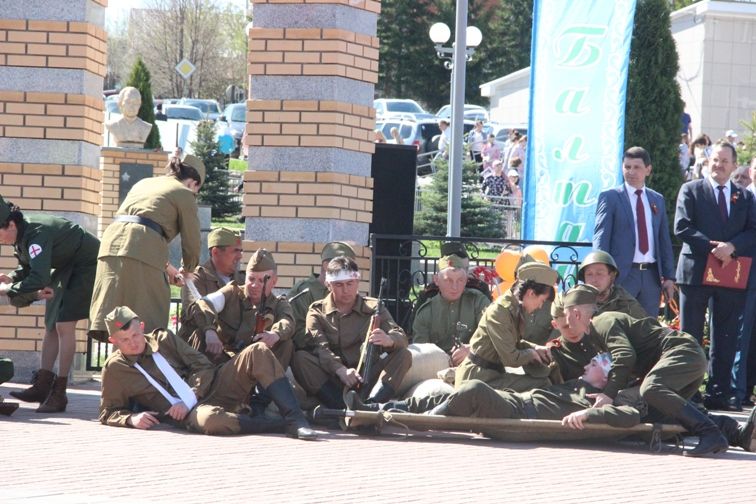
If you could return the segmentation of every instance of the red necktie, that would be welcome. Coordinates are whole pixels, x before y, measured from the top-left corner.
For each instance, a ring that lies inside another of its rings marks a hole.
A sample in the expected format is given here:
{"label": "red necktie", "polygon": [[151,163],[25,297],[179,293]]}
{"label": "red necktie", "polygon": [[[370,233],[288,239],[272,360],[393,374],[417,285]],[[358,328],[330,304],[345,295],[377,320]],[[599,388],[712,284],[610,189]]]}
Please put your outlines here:
{"label": "red necktie", "polygon": [[718,204],[721,215],[724,222],[727,222],[728,218],[728,212],[724,192],[725,186],[721,185],[717,187],[719,191],[718,196]]}
{"label": "red necktie", "polygon": [[643,254],[647,253],[649,248],[645,214],[645,210],[642,199],[643,190],[639,189],[634,192],[637,196],[636,205],[637,227],[638,235],[638,245],[639,251]]}

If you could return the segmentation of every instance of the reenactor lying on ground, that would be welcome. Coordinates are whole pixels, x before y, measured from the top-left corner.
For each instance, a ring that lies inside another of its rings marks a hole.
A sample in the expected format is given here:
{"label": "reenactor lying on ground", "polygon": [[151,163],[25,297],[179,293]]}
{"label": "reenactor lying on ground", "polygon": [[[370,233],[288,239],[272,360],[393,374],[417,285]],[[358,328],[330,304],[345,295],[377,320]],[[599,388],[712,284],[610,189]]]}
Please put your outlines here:
{"label": "reenactor lying on ground", "polygon": [[[394,321],[386,308],[380,306],[376,328],[372,327],[374,315],[378,306],[378,299],[362,297],[359,293],[360,272],[356,262],[350,258],[342,256],[329,261],[326,273],[326,284],[330,292],[325,298],[312,304],[307,315],[305,350],[296,350],[292,363],[292,371],[297,381],[310,395],[314,395],[324,405],[330,408],[343,407],[342,388],[358,388],[371,392],[369,401],[384,402],[394,397],[412,362],[405,333]],[[359,364],[366,349],[363,345],[367,340],[377,348],[377,361],[369,364],[375,371],[369,376],[362,376]]]}
{"label": "reenactor lying on ground", "polygon": [[[206,357],[169,331],[158,328],[146,336],[137,314],[121,305],[106,316],[110,342],[118,349],[108,357],[103,369],[99,421],[105,425],[148,429],[164,421],[195,432],[213,435],[249,434],[267,432],[285,432],[291,437],[308,440],[317,438],[300,408],[291,386],[280,364],[267,345],[261,342],[253,343],[223,365],[214,365]],[[283,420],[245,414],[243,405],[256,385],[261,386],[277,406]],[[134,412],[135,405],[141,412]]]}

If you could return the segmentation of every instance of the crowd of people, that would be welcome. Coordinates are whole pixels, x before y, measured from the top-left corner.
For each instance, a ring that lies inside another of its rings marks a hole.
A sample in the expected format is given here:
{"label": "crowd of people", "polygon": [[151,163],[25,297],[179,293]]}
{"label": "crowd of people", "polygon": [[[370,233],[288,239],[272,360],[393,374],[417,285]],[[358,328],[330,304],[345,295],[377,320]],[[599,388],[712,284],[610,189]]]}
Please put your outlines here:
{"label": "crowd of people", "polygon": [[[400,327],[379,300],[358,293],[362,277],[353,249],[344,242],[330,242],[322,249],[320,269],[293,286],[286,296],[274,295],[279,271],[274,255],[263,248],[254,252],[240,276],[241,237],[231,229],[217,228],[208,235],[209,260],[198,266],[200,241],[195,196],[205,179],[205,166],[191,155],[170,158],[166,175],[134,184],[100,241],[71,222],[57,217],[27,217],[13,204],[0,198],[0,243],[13,246],[20,268],[0,278],[0,293],[17,307],[45,298],[47,327],[40,366],[30,387],[12,394],[21,400],[40,403],[39,413],[66,411],[66,388],[76,322],[89,316],[89,336],[116,347],[103,366],[99,419],[104,425],[148,429],[164,421],[193,432],[215,435],[279,432],[305,441],[318,438],[312,423],[336,427],[324,409],[400,410],[454,416],[561,420],[566,429],[581,429],[591,421],[625,428],[643,421],[677,423],[700,441],[685,455],[698,456],[723,452],[731,446],[754,451],[755,408],[745,426],[728,416],[708,414],[707,409],[736,410],[753,403],[756,345],[749,348],[756,302],[756,274],[744,285],[731,285],[725,266],[732,264],[748,269],[745,259],[756,253],[756,206],[752,192],[729,182],[735,170],[736,149],[727,141],[712,145],[708,176],[681,186],[673,228],[684,247],[675,265],[663,196],[644,185],[653,168],[648,152],[640,146],[627,149],[622,160],[623,185],[602,192],[597,206],[593,248],[577,269],[578,285],[557,296],[558,273],[548,264],[526,254],[510,267],[514,285],[497,297],[470,278],[470,259],[459,243],[444,243],[428,295],[418,300],[410,330]],[[177,335],[166,329],[171,283],[183,286],[182,325]],[[680,330],[662,325],[657,319],[661,297],[673,298],[680,288]],[[184,268],[177,270],[168,263],[167,243],[180,233]],[[489,160],[488,141],[470,150],[475,159],[501,173],[502,159]],[[522,141],[513,131],[507,157],[516,170]],[[441,384],[433,392],[415,386],[441,376]],[[707,309],[710,344],[707,357],[703,344]],[[428,366],[425,355],[444,356]],[[705,395],[697,395],[707,373]],[[13,413],[5,402],[1,412]]]}

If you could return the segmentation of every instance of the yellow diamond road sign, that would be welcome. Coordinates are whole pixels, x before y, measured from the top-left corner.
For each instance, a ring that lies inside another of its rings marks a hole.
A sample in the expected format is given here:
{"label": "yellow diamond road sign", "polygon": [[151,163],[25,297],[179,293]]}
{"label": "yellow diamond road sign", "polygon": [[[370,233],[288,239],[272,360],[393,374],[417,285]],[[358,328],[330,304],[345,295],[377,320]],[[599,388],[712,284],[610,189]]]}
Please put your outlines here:
{"label": "yellow diamond road sign", "polygon": [[188,59],[184,58],[183,60],[179,62],[175,68],[178,73],[185,79],[188,79],[193,73],[196,69],[195,65],[192,64]]}

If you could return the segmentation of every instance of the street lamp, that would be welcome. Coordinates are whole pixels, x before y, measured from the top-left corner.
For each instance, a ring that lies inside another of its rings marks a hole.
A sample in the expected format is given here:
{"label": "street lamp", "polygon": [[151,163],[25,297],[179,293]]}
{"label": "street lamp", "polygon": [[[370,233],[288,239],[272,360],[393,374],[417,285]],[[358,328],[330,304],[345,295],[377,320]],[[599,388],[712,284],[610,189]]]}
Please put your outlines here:
{"label": "street lamp", "polygon": [[451,134],[449,162],[449,171],[447,219],[447,237],[460,237],[462,179],[464,99],[466,62],[471,60],[475,50],[482,41],[482,33],[477,27],[467,27],[467,0],[457,0],[455,36],[455,41],[450,48],[442,46],[450,39],[451,31],[445,23],[436,23],[429,29],[429,35],[433,43],[438,57],[444,60],[444,66],[452,71],[451,80]]}

